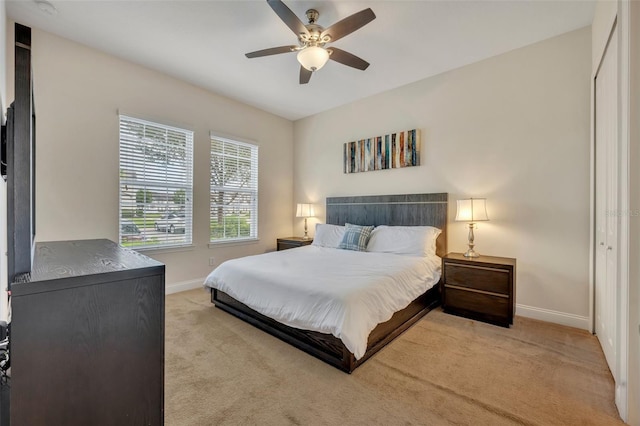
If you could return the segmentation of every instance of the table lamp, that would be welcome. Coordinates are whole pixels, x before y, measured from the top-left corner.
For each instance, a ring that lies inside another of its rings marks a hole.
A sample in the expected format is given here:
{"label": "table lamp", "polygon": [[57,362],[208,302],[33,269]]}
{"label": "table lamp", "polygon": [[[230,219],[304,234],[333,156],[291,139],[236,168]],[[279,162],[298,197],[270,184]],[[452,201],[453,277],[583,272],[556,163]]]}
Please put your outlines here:
{"label": "table lamp", "polygon": [[457,212],[455,220],[469,222],[468,244],[469,248],[463,256],[473,258],[481,256],[476,252],[474,250],[474,226],[476,221],[489,221],[486,209],[486,199],[482,198],[471,198],[467,199],[457,200]]}
{"label": "table lamp", "polygon": [[298,203],[297,208],[296,217],[304,217],[304,235],[303,239],[307,240],[309,237],[307,231],[307,218],[314,216],[313,204],[303,203]]}

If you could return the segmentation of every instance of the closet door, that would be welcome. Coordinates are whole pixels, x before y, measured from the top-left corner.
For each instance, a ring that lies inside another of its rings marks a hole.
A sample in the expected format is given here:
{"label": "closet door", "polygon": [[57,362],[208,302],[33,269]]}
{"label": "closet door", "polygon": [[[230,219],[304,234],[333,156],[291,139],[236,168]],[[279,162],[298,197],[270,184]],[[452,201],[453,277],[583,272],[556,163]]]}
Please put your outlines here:
{"label": "closet door", "polygon": [[614,30],[608,45],[595,81],[595,167],[595,199],[596,252],[595,273],[595,323],[596,333],[614,378],[617,379],[617,339],[616,335],[617,301],[617,260],[618,238],[618,168],[618,131],[617,127],[618,117],[617,94],[618,80],[617,57],[617,30]]}

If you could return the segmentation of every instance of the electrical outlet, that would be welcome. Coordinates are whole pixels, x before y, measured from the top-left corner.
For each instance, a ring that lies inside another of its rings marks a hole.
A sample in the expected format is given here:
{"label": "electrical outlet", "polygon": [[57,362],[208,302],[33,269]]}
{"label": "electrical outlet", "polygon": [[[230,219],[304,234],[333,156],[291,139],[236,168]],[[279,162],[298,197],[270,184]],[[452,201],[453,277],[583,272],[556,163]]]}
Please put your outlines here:
{"label": "electrical outlet", "polygon": [[210,257],[209,260],[209,266],[215,266],[215,259],[214,257]]}

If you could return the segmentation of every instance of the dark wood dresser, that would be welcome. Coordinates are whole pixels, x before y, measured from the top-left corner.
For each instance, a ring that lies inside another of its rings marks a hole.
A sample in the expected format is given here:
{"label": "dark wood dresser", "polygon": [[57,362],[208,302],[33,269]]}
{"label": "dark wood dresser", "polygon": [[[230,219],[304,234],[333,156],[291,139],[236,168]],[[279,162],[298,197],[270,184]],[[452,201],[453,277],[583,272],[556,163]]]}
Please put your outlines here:
{"label": "dark wood dresser", "polygon": [[27,282],[12,284],[11,361],[10,421],[12,426],[65,425],[163,425],[164,415],[164,265],[134,251],[122,248],[108,239],[36,243],[31,277]]}
{"label": "dark wood dresser", "polygon": [[487,256],[481,256],[477,258],[468,258],[460,253],[450,253],[443,257],[443,286],[442,290],[443,306],[445,312],[483,321],[506,327],[513,323],[513,319],[515,308],[515,289],[516,259],[510,258]]}
{"label": "dark wood dresser", "polygon": [[313,238],[306,239],[299,237],[289,237],[285,238],[277,238],[277,251],[279,251],[299,247],[309,245],[313,242]]}

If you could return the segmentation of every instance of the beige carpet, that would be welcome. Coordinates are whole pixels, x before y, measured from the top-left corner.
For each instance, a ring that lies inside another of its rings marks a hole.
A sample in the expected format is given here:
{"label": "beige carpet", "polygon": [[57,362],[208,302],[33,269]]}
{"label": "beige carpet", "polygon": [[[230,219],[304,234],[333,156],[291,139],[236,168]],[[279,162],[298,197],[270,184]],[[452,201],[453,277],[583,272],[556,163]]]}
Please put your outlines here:
{"label": "beige carpet", "polygon": [[615,410],[613,382],[596,338],[586,332],[518,317],[510,330],[445,314],[439,310],[433,311],[349,376],[214,307],[203,289],[168,296],[166,300],[166,343],[165,420],[167,425],[550,425],[607,425],[622,424]]}

